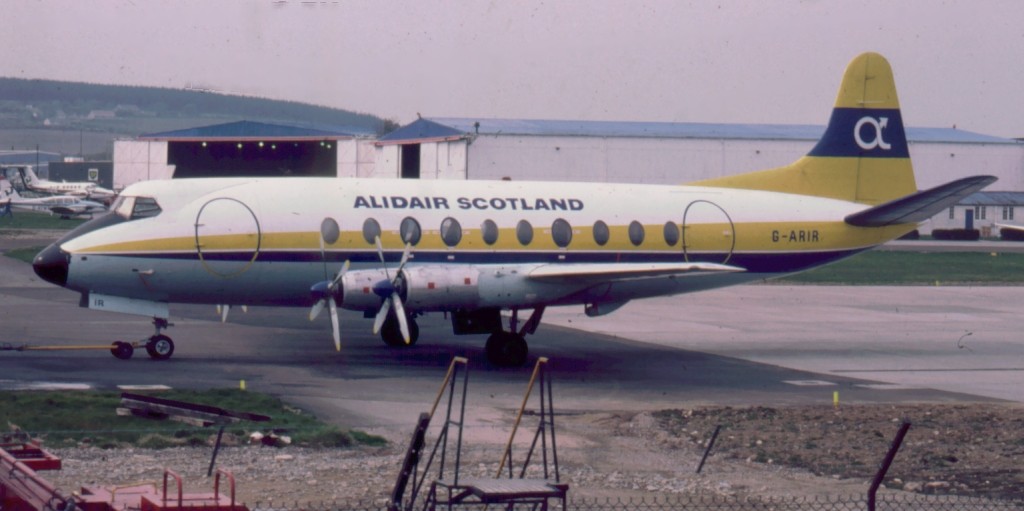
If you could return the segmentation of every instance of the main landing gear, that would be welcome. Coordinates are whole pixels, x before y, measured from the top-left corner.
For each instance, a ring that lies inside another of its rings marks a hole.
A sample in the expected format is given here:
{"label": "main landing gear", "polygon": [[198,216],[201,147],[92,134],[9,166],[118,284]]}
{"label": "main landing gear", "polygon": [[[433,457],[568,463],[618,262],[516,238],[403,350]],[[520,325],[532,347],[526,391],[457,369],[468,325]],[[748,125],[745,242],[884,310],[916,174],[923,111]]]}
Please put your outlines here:
{"label": "main landing gear", "polygon": [[[152,320],[157,333],[150,337],[142,344],[151,358],[155,360],[165,360],[170,358],[174,351],[174,344],[171,337],[161,334],[161,331],[173,326],[166,318],[154,318]],[[124,360],[130,359],[134,353],[134,349],[140,345],[140,343],[132,343],[121,341],[117,341],[113,343],[110,352],[117,358]]]}
{"label": "main landing gear", "polygon": [[399,322],[394,309],[391,310],[381,327],[380,335],[383,341],[388,347],[398,348],[415,345],[419,335],[419,328],[417,323],[413,317],[407,315],[406,322],[408,327],[410,339],[408,345],[404,340]]}
{"label": "main landing gear", "polygon": [[541,306],[534,309],[530,317],[517,332],[519,308],[512,308],[509,323],[509,331],[499,330],[492,333],[488,338],[485,345],[485,350],[488,361],[493,365],[501,367],[519,367],[526,363],[528,355],[528,346],[525,340],[525,335],[534,333],[538,327],[545,308]]}

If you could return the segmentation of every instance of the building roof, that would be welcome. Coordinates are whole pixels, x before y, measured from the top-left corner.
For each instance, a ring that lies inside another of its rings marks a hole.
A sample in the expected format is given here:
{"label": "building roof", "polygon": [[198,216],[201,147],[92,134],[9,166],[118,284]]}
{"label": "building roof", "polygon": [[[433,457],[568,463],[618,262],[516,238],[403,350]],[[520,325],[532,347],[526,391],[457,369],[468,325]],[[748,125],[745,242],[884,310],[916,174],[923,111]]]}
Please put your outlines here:
{"label": "building roof", "polygon": [[[673,138],[763,140],[789,140],[812,141],[818,140],[826,127],[817,125],[737,124],[645,122],[500,119],[446,118],[421,118],[381,138],[378,143],[407,143],[460,138],[478,135],[487,136],[513,135],[520,136],[566,136],[640,138]],[[1022,142],[950,128],[919,128],[907,127],[906,131],[909,142],[954,143],[1015,144]]]}
{"label": "building roof", "polygon": [[364,136],[369,134],[354,128],[344,130],[320,127],[316,128],[264,123],[251,121],[238,121],[228,123],[156,133],[139,135],[139,140],[200,141],[271,140],[332,140],[353,138],[357,136]]}
{"label": "building roof", "polygon": [[960,201],[959,205],[972,206],[1024,206],[1024,192],[1002,191],[981,191],[972,194]]}
{"label": "building roof", "polygon": [[60,161],[63,157],[61,154],[53,152],[29,150],[0,150],[0,164],[9,165],[29,164],[34,165],[38,161],[40,165],[44,165],[51,161]]}

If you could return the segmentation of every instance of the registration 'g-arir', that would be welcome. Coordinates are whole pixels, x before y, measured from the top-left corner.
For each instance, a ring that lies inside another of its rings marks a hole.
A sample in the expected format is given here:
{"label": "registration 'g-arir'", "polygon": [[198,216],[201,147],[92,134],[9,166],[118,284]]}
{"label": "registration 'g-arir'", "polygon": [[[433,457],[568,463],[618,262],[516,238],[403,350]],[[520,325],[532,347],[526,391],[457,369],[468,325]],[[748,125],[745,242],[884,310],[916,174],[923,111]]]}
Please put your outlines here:
{"label": "registration 'g-arir'", "polygon": [[[883,56],[869,53],[857,57],[847,68],[826,132],[808,155],[785,167],[680,186],[494,181],[443,181],[311,178],[245,179],[190,179],[144,182],[127,187],[108,215],[89,221],[38,254],[34,271],[50,282],[81,292],[83,306],[153,316],[158,330],[146,347],[153,358],[169,358],[174,346],[159,330],[166,325],[170,303],[311,306],[311,317],[329,308],[336,346],[341,346],[336,307],[365,312],[388,345],[401,346],[416,343],[418,315],[443,310],[451,315],[454,334],[489,334],[485,350],[491,363],[514,366],[527,361],[525,335],[535,331],[546,306],[580,304],[591,317],[611,312],[633,299],[698,291],[801,271],[844,258],[903,235],[934,214],[996,180],[987,176],[968,177],[922,192],[916,187],[891,69]],[[507,327],[500,312],[512,311]]]}

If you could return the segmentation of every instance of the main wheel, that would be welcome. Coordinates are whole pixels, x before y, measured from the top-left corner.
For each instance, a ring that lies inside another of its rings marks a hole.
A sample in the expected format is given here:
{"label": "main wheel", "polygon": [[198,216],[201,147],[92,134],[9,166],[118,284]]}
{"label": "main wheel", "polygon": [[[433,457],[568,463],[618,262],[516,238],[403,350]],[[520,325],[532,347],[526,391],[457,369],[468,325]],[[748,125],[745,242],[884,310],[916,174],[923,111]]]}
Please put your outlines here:
{"label": "main wheel", "polygon": [[494,333],[488,338],[485,347],[486,354],[489,362],[493,365],[500,367],[518,367],[526,364],[528,353],[528,346],[523,337],[517,334],[502,331]]}
{"label": "main wheel", "polygon": [[411,318],[407,318],[407,323],[410,339],[407,345],[402,335],[400,325],[394,312],[392,311],[385,320],[381,328],[381,337],[385,344],[391,347],[403,347],[415,345],[419,335],[419,328],[417,322]]}
{"label": "main wheel", "polygon": [[129,343],[121,341],[117,341],[113,343],[110,351],[117,359],[128,360],[133,356],[134,351],[134,347]]}
{"label": "main wheel", "polygon": [[155,360],[165,360],[170,358],[174,351],[174,343],[170,337],[161,334],[150,337],[145,347],[150,357]]}

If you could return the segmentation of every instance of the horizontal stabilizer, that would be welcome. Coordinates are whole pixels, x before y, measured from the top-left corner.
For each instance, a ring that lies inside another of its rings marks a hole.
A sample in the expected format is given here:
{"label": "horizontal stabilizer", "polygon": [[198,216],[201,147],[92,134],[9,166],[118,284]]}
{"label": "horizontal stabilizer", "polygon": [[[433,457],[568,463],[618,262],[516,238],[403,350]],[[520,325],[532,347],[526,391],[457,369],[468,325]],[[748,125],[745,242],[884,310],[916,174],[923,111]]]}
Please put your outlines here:
{"label": "horizontal stabilizer", "polygon": [[922,222],[996,181],[997,177],[981,175],[964,178],[893,200],[850,215],[845,218],[845,223],[859,227],[881,227],[891,225]]}
{"label": "horizontal stabilizer", "polygon": [[714,263],[621,263],[611,264],[587,263],[585,264],[568,264],[546,265],[535,268],[528,275],[529,279],[542,280],[568,280],[585,281],[589,280],[607,282],[658,277],[687,276],[704,275],[713,273],[742,272],[746,270],[739,267]]}

